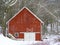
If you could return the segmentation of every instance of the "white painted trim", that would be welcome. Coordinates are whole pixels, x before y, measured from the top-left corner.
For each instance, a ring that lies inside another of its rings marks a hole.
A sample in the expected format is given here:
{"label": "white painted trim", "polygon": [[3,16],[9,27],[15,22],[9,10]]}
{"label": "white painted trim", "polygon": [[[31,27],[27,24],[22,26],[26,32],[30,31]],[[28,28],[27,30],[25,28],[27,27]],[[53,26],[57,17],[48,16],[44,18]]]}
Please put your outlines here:
{"label": "white painted trim", "polygon": [[32,10],[31,12],[27,7],[23,7],[20,11],[16,13],[13,17],[6,22],[7,25],[15,16],[16,16],[25,8],[34,16],[42,23],[44,24],[44,22],[33,13],[32,14]]}
{"label": "white painted trim", "polygon": [[39,32],[19,32],[22,33],[41,33]]}

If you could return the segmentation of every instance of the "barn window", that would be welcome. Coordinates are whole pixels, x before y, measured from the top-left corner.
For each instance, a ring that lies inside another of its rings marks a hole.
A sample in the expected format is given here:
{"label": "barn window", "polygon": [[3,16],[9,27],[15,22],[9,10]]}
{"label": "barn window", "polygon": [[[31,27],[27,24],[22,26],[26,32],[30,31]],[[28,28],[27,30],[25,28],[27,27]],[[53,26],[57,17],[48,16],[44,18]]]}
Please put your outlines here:
{"label": "barn window", "polygon": [[19,33],[17,32],[15,32],[14,35],[15,37],[19,37]]}

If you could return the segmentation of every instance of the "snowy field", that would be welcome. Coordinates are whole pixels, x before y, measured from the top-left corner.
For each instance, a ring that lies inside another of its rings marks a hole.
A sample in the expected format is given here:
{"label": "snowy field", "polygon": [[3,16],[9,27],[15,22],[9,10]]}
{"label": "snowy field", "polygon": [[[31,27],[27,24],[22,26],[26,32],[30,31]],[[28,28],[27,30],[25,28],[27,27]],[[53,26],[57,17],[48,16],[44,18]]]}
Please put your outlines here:
{"label": "snowy field", "polygon": [[18,41],[12,40],[8,38],[3,36],[3,34],[0,34],[0,45],[26,45],[35,43],[37,42],[29,41]]}
{"label": "snowy field", "polygon": [[60,36],[58,35],[49,35],[51,36],[46,36],[47,39],[43,39],[43,41],[32,44],[30,45],[60,45]]}
{"label": "snowy field", "polygon": [[3,36],[3,34],[0,34],[0,45],[60,45],[60,36],[59,35],[55,35],[47,36],[46,35],[47,39],[42,39],[44,40],[39,42],[27,41],[18,41],[12,40],[8,38]]}

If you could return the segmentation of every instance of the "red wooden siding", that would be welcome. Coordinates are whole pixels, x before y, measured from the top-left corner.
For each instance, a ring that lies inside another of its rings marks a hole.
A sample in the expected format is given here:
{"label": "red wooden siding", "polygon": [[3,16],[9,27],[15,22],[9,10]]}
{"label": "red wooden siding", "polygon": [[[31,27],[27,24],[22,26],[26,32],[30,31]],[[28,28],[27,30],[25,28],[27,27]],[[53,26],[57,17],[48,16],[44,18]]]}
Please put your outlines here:
{"label": "red wooden siding", "polygon": [[41,34],[40,33],[36,33],[36,41],[40,41],[41,39]]}
{"label": "red wooden siding", "polygon": [[9,22],[9,31],[10,33],[19,32],[40,32],[41,28],[41,22],[40,21],[36,19],[37,18],[33,16],[28,10],[24,9],[20,12],[20,13]]}
{"label": "red wooden siding", "polygon": [[24,35],[25,34],[21,33],[19,34],[19,38],[23,39],[22,38],[24,39]]}
{"label": "red wooden siding", "polygon": [[41,41],[41,33],[40,35],[41,31],[41,29],[42,23],[32,14],[25,8],[23,10],[16,15],[13,19],[9,21],[8,25],[9,27],[9,34],[10,32],[13,36],[15,33],[16,32],[18,32],[19,36],[14,38],[24,38],[24,33],[19,33],[22,32],[40,32],[35,34],[35,40],[39,41],[40,39]]}
{"label": "red wooden siding", "polygon": [[21,33],[17,32],[18,34],[18,36],[15,36],[16,31],[13,35],[16,37],[14,38],[19,38],[24,39],[24,33]]}

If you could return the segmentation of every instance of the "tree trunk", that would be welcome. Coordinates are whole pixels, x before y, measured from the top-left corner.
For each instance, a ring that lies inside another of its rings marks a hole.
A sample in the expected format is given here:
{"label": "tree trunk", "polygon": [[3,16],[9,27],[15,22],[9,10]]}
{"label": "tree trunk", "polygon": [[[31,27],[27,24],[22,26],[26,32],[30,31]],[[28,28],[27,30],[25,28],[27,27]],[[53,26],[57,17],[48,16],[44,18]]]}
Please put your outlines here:
{"label": "tree trunk", "polygon": [[52,29],[53,27],[51,22],[51,32],[49,33],[52,33]]}
{"label": "tree trunk", "polygon": [[57,35],[59,33],[58,28],[58,21],[57,24]]}

